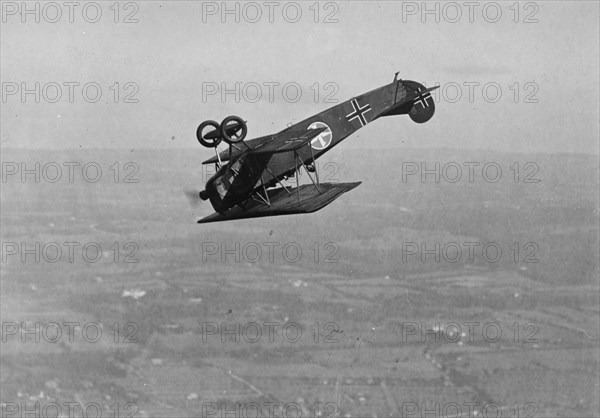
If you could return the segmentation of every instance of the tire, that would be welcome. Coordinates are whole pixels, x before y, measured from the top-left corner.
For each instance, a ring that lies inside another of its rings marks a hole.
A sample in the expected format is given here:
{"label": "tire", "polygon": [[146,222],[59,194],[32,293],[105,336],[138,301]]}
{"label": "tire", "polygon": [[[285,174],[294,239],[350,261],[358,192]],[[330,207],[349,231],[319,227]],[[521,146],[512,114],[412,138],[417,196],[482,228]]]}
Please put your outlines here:
{"label": "tire", "polygon": [[[223,138],[220,134],[220,125],[216,121],[210,120],[206,120],[199,125],[197,129],[196,136],[200,144],[208,148],[215,148],[219,145]],[[212,127],[214,129],[203,135],[203,131],[208,127]],[[214,134],[209,137],[206,137],[211,134]]]}
{"label": "tire", "polygon": [[[228,144],[235,144],[239,143],[243,141],[247,134],[247,126],[243,119],[237,116],[229,116],[223,120],[220,126],[220,130],[221,136]],[[237,137],[234,135],[241,129],[241,134]],[[233,128],[238,128],[234,130]]]}

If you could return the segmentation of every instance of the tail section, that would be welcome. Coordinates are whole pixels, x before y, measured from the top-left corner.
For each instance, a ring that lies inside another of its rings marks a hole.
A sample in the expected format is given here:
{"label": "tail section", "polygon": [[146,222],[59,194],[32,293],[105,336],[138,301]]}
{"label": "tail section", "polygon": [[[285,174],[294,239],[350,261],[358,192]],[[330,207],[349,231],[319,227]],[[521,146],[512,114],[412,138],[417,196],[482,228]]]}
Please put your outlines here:
{"label": "tail section", "polygon": [[435,86],[427,89],[421,84],[417,82],[408,80],[398,81],[407,92],[406,100],[399,102],[388,109],[379,116],[388,116],[404,114],[408,114],[411,119],[417,123],[424,123],[431,119],[435,112],[435,104],[430,92],[436,89],[440,86]]}
{"label": "tail section", "polygon": [[435,112],[435,104],[430,92],[434,90],[440,86],[436,86],[426,89],[422,84],[412,81],[403,81],[409,92],[412,90],[414,95],[412,101],[412,107],[408,114],[413,121],[420,124],[429,121],[433,116]]}

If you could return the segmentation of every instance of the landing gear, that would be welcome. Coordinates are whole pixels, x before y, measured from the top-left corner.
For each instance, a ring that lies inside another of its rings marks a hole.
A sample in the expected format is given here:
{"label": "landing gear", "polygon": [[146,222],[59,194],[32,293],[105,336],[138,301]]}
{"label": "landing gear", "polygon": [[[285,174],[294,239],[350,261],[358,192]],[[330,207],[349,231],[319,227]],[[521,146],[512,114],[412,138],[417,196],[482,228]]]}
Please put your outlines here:
{"label": "landing gear", "polygon": [[221,124],[218,123],[212,120],[206,120],[199,125],[196,132],[196,136],[199,142],[204,146],[210,148],[216,148],[221,142],[223,140],[230,145],[237,144],[243,141],[247,134],[248,130],[246,122],[241,118],[237,116],[229,116],[223,120]]}
{"label": "landing gear", "polygon": [[[204,146],[210,148],[215,148],[219,145],[223,138],[219,135],[220,125],[216,121],[208,120],[201,123],[198,127],[196,133],[197,140]],[[211,129],[206,132],[207,128]]]}
{"label": "landing gear", "polygon": [[230,145],[239,143],[243,141],[247,134],[248,129],[246,123],[240,117],[236,116],[230,116],[225,118],[222,122],[220,126],[220,133],[222,138]]}
{"label": "landing gear", "polygon": [[232,148],[240,149],[236,146],[244,141],[248,131],[246,122],[238,116],[228,116],[220,124],[212,120],[206,120],[199,125],[196,132],[196,136],[200,144],[208,148],[214,148],[218,162],[217,169],[222,165],[220,154],[216,147],[224,140],[229,146],[229,157],[231,160]]}

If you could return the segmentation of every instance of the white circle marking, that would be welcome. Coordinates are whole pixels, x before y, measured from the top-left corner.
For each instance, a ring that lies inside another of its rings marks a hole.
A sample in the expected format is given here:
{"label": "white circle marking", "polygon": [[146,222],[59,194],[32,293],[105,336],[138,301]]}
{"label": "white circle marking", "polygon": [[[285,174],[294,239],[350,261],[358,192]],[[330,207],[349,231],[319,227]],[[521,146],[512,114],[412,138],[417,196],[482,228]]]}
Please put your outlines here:
{"label": "white circle marking", "polygon": [[331,130],[328,125],[322,122],[314,122],[307,128],[310,129],[326,128],[326,130],[321,133],[311,141],[311,147],[316,150],[323,150],[327,148],[331,144],[333,136]]}

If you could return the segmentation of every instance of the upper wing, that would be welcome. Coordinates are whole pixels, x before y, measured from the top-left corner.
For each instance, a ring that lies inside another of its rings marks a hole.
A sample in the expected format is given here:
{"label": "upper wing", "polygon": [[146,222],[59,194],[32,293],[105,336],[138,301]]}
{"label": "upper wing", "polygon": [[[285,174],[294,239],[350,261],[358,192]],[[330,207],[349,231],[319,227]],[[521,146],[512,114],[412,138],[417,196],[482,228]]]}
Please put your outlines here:
{"label": "upper wing", "polygon": [[288,190],[281,188],[275,189],[269,192],[269,196],[270,204],[255,200],[251,200],[242,208],[238,206],[232,208],[223,214],[215,213],[199,220],[198,223],[205,223],[239,219],[284,215],[307,213],[314,212],[321,209],[343,194],[358,186],[360,182],[352,183],[321,183],[319,186],[320,190],[316,189],[312,184],[306,184],[299,187]]}
{"label": "upper wing", "polygon": [[[297,131],[299,130],[288,130],[272,135],[261,137],[232,146],[231,155],[232,159],[238,156],[243,152],[250,149],[252,154],[271,154],[297,150],[326,130],[328,128],[322,128],[312,129]],[[228,161],[230,157],[229,149],[218,154],[222,161]],[[203,162],[203,164],[214,163],[218,161],[217,155]]]}

